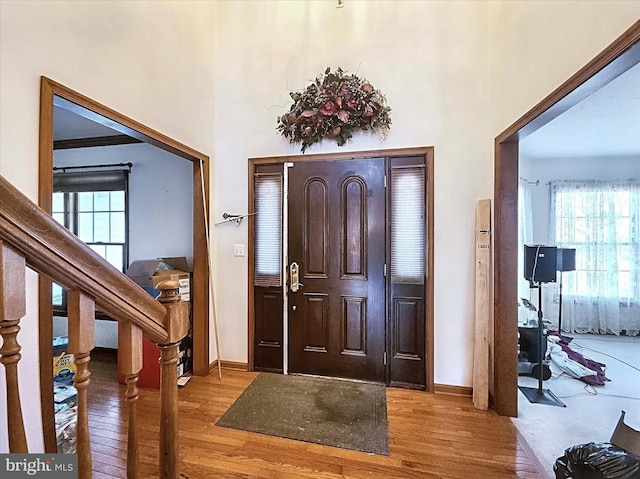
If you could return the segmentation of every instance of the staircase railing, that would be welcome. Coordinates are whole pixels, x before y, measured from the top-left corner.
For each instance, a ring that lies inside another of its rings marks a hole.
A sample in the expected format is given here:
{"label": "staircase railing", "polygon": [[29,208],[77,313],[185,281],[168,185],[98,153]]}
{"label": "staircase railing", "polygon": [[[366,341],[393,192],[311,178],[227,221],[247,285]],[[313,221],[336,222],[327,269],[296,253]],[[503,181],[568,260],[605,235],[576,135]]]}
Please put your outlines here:
{"label": "staircase railing", "polygon": [[188,304],[180,300],[177,281],[167,281],[160,284],[161,295],[156,301],[130,279],[117,270],[0,176],[0,335],[2,339],[0,362],[4,365],[6,378],[9,449],[10,453],[27,453],[28,449],[20,398],[18,366],[21,357],[18,339],[21,319],[26,316],[26,267],[50,278],[68,291],[69,353],[74,354],[77,371],[73,381],[78,393],[77,446],[79,478],[92,478],[92,471],[87,404],[87,388],[90,378],[90,353],[94,346],[95,306],[121,323],[119,345],[120,368],[126,377],[126,401],[128,405],[128,451],[127,478],[134,478],[138,476],[137,445],[135,419],[138,374],[142,367],[142,335],[157,343],[161,355],[161,402],[159,463],[161,478],[179,478],[176,368],[179,342],[188,333]]}

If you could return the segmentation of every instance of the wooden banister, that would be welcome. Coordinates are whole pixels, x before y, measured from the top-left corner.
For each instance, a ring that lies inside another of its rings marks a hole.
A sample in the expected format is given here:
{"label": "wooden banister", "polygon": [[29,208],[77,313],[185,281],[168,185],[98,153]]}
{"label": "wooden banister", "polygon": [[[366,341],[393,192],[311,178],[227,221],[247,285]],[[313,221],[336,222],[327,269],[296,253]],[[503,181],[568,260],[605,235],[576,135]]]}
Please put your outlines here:
{"label": "wooden banister", "polygon": [[18,377],[18,363],[21,357],[17,336],[20,329],[19,323],[21,318],[26,315],[26,290],[25,279],[26,269],[25,258],[4,242],[0,240],[0,312],[0,335],[2,339],[2,345],[0,349],[0,363],[4,365],[6,378],[9,447],[11,453],[28,453],[27,444],[19,392]]}
{"label": "wooden banister", "polygon": [[179,478],[178,447],[178,403],[176,370],[178,359],[178,349],[180,340],[186,335],[189,323],[187,302],[181,301],[179,293],[179,283],[175,281],[164,281],[157,286],[161,291],[158,301],[167,308],[168,341],[158,345],[161,351],[161,395],[160,442],[160,477],[175,479]]}
{"label": "wooden banister", "polygon": [[91,375],[89,370],[90,352],[95,347],[95,304],[94,300],[79,290],[68,291],[68,314],[69,352],[73,354],[76,367],[73,384],[77,391],[78,409],[76,432],[76,452],[78,456],[78,471],[80,479],[92,479],[92,467],[88,415],[87,388],[89,384]]}
{"label": "wooden banister", "polygon": [[29,266],[36,271],[44,274],[68,290],[80,289],[90,296],[95,298],[96,305],[108,315],[121,321],[129,321],[140,327],[148,338],[161,344],[168,340],[165,320],[166,310],[156,301],[133,281],[118,271],[69,231],[58,223],[8,182],[4,177],[0,176],[0,238],[17,247],[22,251]]}
{"label": "wooden banister", "polygon": [[87,396],[87,390],[90,380],[90,353],[94,346],[95,306],[122,323],[123,371],[126,376],[126,400],[129,407],[128,458],[127,478],[135,478],[138,474],[138,455],[135,417],[138,374],[142,367],[142,333],[156,343],[161,353],[161,406],[160,429],[160,478],[179,478],[178,441],[177,362],[179,341],[187,334],[189,322],[188,303],[180,300],[178,281],[164,281],[158,285],[162,295],[156,301],[134,282],[117,270],[0,176],[0,292],[0,335],[2,339],[0,357],[7,379],[7,404],[10,452],[24,453],[28,451],[18,387],[18,365],[21,349],[17,340],[20,319],[26,315],[26,295],[25,270],[27,266],[64,287],[68,292],[69,352],[74,355],[76,367],[74,382],[78,398],[78,414],[76,432],[79,479],[92,478]]}
{"label": "wooden banister", "polygon": [[142,331],[132,323],[121,323],[121,328],[119,332],[119,352],[121,360],[120,368],[125,377],[126,388],[125,397],[128,408],[128,441],[127,464],[127,478],[132,479],[137,478],[138,474],[139,460],[139,453],[137,436],[136,417],[136,406],[138,398],[138,391],[137,384],[141,368],[142,370],[143,360]]}

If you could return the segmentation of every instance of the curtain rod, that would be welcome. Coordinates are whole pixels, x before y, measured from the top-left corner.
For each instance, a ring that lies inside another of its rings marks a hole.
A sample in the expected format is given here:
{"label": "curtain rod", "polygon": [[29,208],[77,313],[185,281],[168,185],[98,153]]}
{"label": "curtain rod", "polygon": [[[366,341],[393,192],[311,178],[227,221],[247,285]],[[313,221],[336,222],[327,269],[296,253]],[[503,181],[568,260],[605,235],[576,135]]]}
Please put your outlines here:
{"label": "curtain rod", "polygon": [[535,186],[537,186],[540,184],[540,180],[531,181],[525,178],[521,177],[519,177],[519,179]]}
{"label": "curtain rod", "polygon": [[107,164],[87,165],[75,166],[53,167],[54,171],[62,170],[64,172],[71,169],[80,169],[97,168],[120,167],[127,167],[129,172],[133,165],[130,161],[127,163]]}

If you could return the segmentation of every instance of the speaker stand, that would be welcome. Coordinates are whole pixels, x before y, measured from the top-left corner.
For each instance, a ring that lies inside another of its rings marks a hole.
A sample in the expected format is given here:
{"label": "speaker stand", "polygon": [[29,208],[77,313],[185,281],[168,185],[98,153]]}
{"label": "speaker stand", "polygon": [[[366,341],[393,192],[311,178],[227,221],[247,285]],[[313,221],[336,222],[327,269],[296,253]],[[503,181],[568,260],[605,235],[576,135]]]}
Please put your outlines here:
{"label": "speaker stand", "polygon": [[562,270],[560,270],[559,285],[559,300],[558,323],[558,332],[559,336],[562,340],[568,344],[574,339],[572,337],[564,336],[562,332],[562,317],[563,297],[562,293],[563,289],[562,280]]}
{"label": "speaker stand", "polygon": [[542,305],[542,285],[538,282],[538,329],[539,351],[538,363],[539,367],[538,384],[538,388],[532,388],[519,386],[520,391],[524,394],[527,399],[532,403],[562,407],[567,406],[548,389],[543,389],[543,363],[546,350],[546,341],[544,337],[544,331]]}

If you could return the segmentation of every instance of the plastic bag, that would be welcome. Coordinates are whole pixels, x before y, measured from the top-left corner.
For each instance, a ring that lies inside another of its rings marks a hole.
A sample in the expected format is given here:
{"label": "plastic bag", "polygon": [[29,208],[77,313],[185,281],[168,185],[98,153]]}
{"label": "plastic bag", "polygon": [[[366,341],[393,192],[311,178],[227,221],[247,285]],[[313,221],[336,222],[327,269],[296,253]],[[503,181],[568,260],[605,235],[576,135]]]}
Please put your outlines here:
{"label": "plastic bag", "polygon": [[594,442],[585,444],[575,445],[565,450],[565,454],[556,460],[553,468],[557,479],[640,479],[640,457],[610,443]]}

